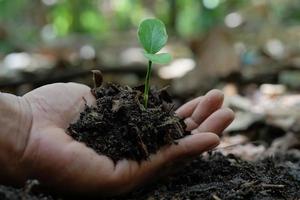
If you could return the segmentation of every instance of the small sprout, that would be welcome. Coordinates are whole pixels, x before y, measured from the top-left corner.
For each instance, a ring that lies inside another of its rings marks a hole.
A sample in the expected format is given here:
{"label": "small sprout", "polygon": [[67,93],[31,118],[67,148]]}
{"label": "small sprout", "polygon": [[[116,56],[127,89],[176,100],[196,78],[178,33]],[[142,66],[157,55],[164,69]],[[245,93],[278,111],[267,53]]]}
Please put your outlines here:
{"label": "small sprout", "polygon": [[101,71],[99,70],[92,70],[91,73],[92,71],[93,75],[94,88],[100,87],[101,86],[103,81],[103,77]]}
{"label": "small sprout", "polygon": [[148,102],[148,97],[150,86],[149,81],[150,83],[150,79],[152,67],[152,63],[163,64],[169,63],[172,58],[170,54],[166,53],[162,53],[156,54],[158,52],[164,47],[167,41],[168,37],[165,26],[160,20],[156,19],[147,19],[143,21],[142,21],[138,29],[138,38],[140,43],[143,47],[145,51],[144,50],[144,55],[148,60],[148,65],[145,83],[144,96],[144,107],[147,108]]}

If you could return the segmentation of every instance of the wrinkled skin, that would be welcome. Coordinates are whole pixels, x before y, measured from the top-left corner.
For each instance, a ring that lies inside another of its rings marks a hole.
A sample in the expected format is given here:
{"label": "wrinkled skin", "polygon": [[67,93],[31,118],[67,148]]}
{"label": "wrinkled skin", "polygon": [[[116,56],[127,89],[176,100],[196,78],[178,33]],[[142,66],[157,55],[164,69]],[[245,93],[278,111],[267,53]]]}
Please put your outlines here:
{"label": "wrinkled skin", "polygon": [[116,166],[110,158],[98,154],[83,144],[73,140],[65,131],[71,122],[75,122],[79,117],[80,112],[84,109],[85,101],[89,105],[95,104],[95,98],[91,95],[90,88],[84,85],[73,83],[57,83],[44,86],[30,92],[21,98],[30,105],[31,115],[31,124],[27,138],[26,145],[19,158],[18,162],[24,171],[23,175],[20,179],[34,178],[40,180],[40,182],[61,191],[66,192],[70,191],[84,194],[87,193],[98,195],[114,195],[130,191],[140,185],[148,182],[158,175],[163,175],[174,162],[184,160],[200,154],[215,147],[219,144],[219,137],[223,130],[232,122],[234,115],[230,109],[226,108],[221,108],[223,101],[223,94],[217,90],[212,90],[203,97],[199,97],[185,104],[177,110],[177,114],[185,119],[187,125],[187,129],[192,132],[192,135],[179,140],[177,145],[173,145],[165,147],[156,154],[151,156],[149,161],[144,161],[140,164],[134,161],[124,160],[118,161]]}

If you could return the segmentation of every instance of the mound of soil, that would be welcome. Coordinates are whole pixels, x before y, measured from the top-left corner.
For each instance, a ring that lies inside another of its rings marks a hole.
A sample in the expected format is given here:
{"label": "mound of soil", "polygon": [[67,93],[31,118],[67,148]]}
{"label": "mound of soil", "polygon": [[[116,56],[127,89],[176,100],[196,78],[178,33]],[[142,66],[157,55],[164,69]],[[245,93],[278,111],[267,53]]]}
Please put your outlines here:
{"label": "mound of soil", "polygon": [[[172,200],[176,199],[185,200],[191,199],[234,200],[248,199],[257,200],[278,200],[284,199],[293,200],[300,199],[300,157],[294,156],[292,154],[278,155],[254,162],[244,161],[232,155],[224,156],[219,153],[213,153],[209,155],[199,157],[168,178],[150,186],[145,187],[125,196],[114,198],[112,200],[131,199]],[[9,187],[0,186],[0,200],[62,200],[62,198],[56,198],[49,195],[44,195],[38,192],[28,193],[24,196],[24,189],[17,189]]]}
{"label": "mound of soil", "polygon": [[91,90],[96,98],[96,106],[86,106],[85,110],[81,113],[80,118],[76,123],[70,125],[68,130],[71,136],[76,140],[84,143],[88,146],[94,149],[97,153],[107,155],[115,161],[125,158],[138,161],[145,160],[152,154],[157,152],[162,146],[174,143],[176,139],[179,139],[190,133],[185,131],[185,124],[179,117],[175,116],[170,98],[165,89],[159,90],[151,89],[149,95],[149,100],[147,110],[143,104],[143,87],[130,88],[129,86],[122,87],[115,84],[106,84]]}

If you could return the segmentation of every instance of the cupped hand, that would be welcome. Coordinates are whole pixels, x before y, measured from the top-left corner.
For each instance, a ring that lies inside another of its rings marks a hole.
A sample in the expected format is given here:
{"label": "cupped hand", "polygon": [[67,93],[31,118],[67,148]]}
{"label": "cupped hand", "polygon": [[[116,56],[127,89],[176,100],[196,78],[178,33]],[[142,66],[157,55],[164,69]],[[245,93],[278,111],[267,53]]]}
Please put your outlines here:
{"label": "cupped hand", "polygon": [[177,145],[172,145],[164,147],[156,155],[151,155],[150,159],[139,164],[135,161],[125,160],[118,161],[116,164],[108,157],[97,153],[83,144],[72,139],[66,132],[70,123],[74,122],[79,118],[79,114],[83,111],[85,104],[91,105],[95,104],[95,99],[91,93],[90,88],[84,85],[73,83],[55,83],[57,84],[46,85],[24,95],[23,98],[30,104],[32,113],[32,125],[26,147],[20,162],[25,170],[27,170],[28,178],[38,179],[41,183],[65,192],[86,193],[105,195],[115,195],[121,193],[127,192],[150,180],[154,177],[161,173],[176,161],[195,156],[213,148],[219,144],[219,136],[226,127],[230,124],[234,117],[233,113],[230,109],[221,107],[223,102],[223,94],[217,90],[210,91],[205,96],[199,97],[185,104],[177,110],[177,115],[184,118],[191,135],[179,140]]}

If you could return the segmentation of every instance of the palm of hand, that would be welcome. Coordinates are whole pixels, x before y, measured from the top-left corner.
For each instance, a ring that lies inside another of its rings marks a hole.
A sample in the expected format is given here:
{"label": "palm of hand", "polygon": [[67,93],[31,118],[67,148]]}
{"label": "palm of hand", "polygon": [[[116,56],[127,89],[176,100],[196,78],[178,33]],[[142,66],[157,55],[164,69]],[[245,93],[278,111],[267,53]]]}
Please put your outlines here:
{"label": "palm of hand", "polygon": [[79,192],[88,192],[106,194],[115,194],[128,191],[142,183],[157,173],[166,166],[179,159],[196,155],[212,148],[218,144],[219,140],[217,135],[209,132],[220,133],[233,120],[233,113],[227,109],[220,109],[223,100],[221,94],[215,91],[208,97],[201,97],[190,102],[182,107],[177,111],[180,116],[187,118],[186,121],[189,130],[194,134],[179,141],[179,145],[174,145],[164,148],[155,155],[151,156],[150,161],[145,161],[140,164],[133,161],[125,160],[119,161],[115,166],[110,158],[98,154],[83,144],[75,141],[65,132],[70,123],[78,119],[80,113],[84,107],[86,101],[88,105],[94,104],[95,100],[90,91],[90,88],[84,85],[72,83],[58,83],[39,88],[25,95],[24,98],[27,99],[31,106],[33,115],[33,119],[31,131],[26,150],[23,157],[23,162],[32,169],[28,170],[31,178],[37,178],[42,182],[61,190],[66,191],[71,190]]}

